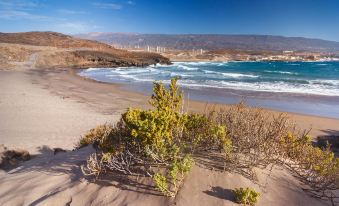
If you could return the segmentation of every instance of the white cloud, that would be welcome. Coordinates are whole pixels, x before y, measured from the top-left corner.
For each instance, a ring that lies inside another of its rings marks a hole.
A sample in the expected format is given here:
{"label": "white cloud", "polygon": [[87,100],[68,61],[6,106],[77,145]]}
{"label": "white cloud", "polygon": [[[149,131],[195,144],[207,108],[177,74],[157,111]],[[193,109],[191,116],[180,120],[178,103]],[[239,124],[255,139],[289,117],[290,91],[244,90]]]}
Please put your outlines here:
{"label": "white cloud", "polygon": [[127,4],[131,5],[135,5],[135,2],[133,1],[128,1]]}
{"label": "white cloud", "polygon": [[104,9],[108,9],[117,10],[122,9],[122,5],[118,4],[110,3],[100,3],[96,2],[98,3],[94,3],[92,4],[98,8]]}
{"label": "white cloud", "polygon": [[63,14],[69,15],[78,14],[85,14],[89,12],[81,11],[74,10],[62,9],[58,9],[57,12]]}
{"label": "white cloud", "polygon": [[0,8],[7,9],[25,10],[28,10],[36,8],[40,6],[38,3],[32,1],[26,0],[27,1],[19,0],[1,0],[0,3]]}
{"label": "white cloud", "polygon": [[26,0],[27,1],[21,0],[0,0],[0,19],[13,20],[19,20],[23,19],[34,20],[46,20],[50,19],[50,17],[42,15],[34,14],[33,10],[34,10],[38,9],[41,5],[36,2],[38,1],[34,1]]}
{"label": "white cloud", "polygon": [[90,31],[99,28],[98,26],[92,25],[86,23],[80,22],[65,22],[63,23],[57,24],[55,29],[58,31],[59,31],[70,34],[81,33],[89,32]]}
{"label": "white cloud", "polygon": [[70,29],[74,30],[83,31],[87,29],[87,25],[83,23],[79,23],[65,22],[67,23],[62,23],[57,26],[65,29]]}
{"label": "white cloud", "polygon": [[10,20],[21,19],[38,20],[46,20],[50,18],[48,16],[36,15],[25,11],[15,10],[0,10],[0,19],[5,19]]}

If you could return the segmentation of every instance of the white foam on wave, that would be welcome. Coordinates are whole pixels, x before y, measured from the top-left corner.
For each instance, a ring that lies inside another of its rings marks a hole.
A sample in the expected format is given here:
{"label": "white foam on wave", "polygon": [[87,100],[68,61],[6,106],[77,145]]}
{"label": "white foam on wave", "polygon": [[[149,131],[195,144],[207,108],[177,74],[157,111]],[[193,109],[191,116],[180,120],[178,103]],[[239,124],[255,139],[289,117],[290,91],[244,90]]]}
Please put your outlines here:
{"label": "white foam on wave", "polygon": [[204,73],[209,74],[218,74],[220,72],[217,72],[209,70],[203,70]]}
{"label": "white foam on wave", "polygon": [[335,86],[339,86],[339,80],[309,80],[309,83],[312,84],[319,84],[324,85]]}
{"label": "white foam on wave", "polygon": [[93,71],[97,71],[103,69],[101,68],[89,68],[85,70],[83,70],[88,72]]}
{"label": "white foam on wave", "polygon": [[199,68],[194,67],[190,67],[183,65],[178,65],[177,67],[184,70],[195,71],[193,70],[198,70]]}
{"label": "white foam on wave", "polygon": [[225,62],[221,63],[218,63],[217,65],[218,67],[222,66],[226,66],[228,63],[229,62]]}
{"label": "white foam on wave", "polygon": [[214,71],[208,70],[203,70],[204,73],[208,74],[212,74],[221,75],[226,77],[237,78],[257,78],[260,76],[256,75],[246,74],[237,73],[221,72]]}
{"label": "white foam on wave", "polygon": [[149,68],[150,67],[146,68],[122,68],[110,69],[111,74],[112,73],[123,74],[137,74],[153,72],[157,71],[157,70],[153,68]]}
{"label": "white foam on wave", "polygon": [[294,75],[298,75],[298,73],[285,71],[278,71],[264,70],[264,72],[271,73],[287,74]]}
{"label": "white foam on wave", "polygon": [[223,76],[235,78],[247,78],[245,77],[250,78],[257,78],[260,76],[248,74],[232,73],[222,73]]}
{"label": "white foam on wave", "polygon": [[204,65],[209,64],[213,64],[216,62],[173,62],[173,65]]}
{"label": "white foam on wave", "polygon": [[199,82],[192,80],[183,80],[178,82],[183,85],[189,87],[196,87],[205,88],[203,87],[212,88],[219,88],[239,90],[252,91],[270,92],[279,93],[288,93],[307,94],[318,95],[335,96],[339,96],[339,88],[329,88],[323,85],[312,85],[306,84],[300,85],[290,84],[283,82],[257,82],[251,83],[247,82],[225,81],[218,81],[210,80]]}
{"label": "white foam on wave", "polygon": [[[279,92],[290,93],[335,96],[339,96],[339,80],[324,79],[306,80],[303,82],[296,81],[299,79],[292,79],[289,81],[281,79],[281,80],[273,82],[269,81],[262,82],[258,81],[254,82],[241,81],[248,79],[258,78],[259,76],[254,74],[218,71],[203,69],[204,67],[194,66],[192,65],[199,65],[207,64],[207,62],[193,62],[189,64],[185,62],[181,64],[177,63],[171,68],[165,68],[161,65],[152,66],[144,68],[135,67],[131,68],[122,67],[118,68],[90,68],[79,73],[80,75],[95,79],[101,76],[106,76],[113,82],[116,80],[122,80],[140,82],[152,82],[155,80],[176,76],[185,77],[178,83],[184,86],[191,87],[202,87],[221,88],[239,90],[271,92]],[[273,70],[264,70],[264,72],[294,75],[299,74],[287,71]],[[213,63],[213,67],[223,63]],[[200,80],[194,80],[190,77],[200,78]],[[165,80],[164,83],[169,82],[169,80]]]}
{"label": "white foam on wave", "polygon": [[178,73],[174,72],[170,72],[170,76],[173,77],[192,77],[193,75]]}
{"label": "white foam on wave", "polygon": [[[141,78],[140,76],[132,75],[119,75],[119,79],[132,80],[138,82],[153,82],[154,80],[155,79],[149,78]],[[114,79],[116,78],[111,78]]]}
{"label": "white foam on wave", "polygon": [[162,67],[173,67],[173,64],[162,64],[158,63],[155,65],[150,65],[149,67],[155,68]]}

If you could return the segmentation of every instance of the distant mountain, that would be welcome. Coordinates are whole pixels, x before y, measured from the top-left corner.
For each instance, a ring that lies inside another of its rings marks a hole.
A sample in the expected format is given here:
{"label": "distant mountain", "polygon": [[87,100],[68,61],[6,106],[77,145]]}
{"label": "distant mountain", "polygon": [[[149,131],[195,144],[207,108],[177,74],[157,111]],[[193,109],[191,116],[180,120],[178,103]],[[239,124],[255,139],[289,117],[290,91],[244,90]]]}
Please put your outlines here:
{"label": "distant mountain", "polygon": [[158,46],[182,50],[195,49],[215,50],[226,49],[253,50],[268,50],[273,51],[292,50],[303,51],[326,52],[332,52],[339,53],[339,42],[330,41],[318,39],[314,39],[298,37],[289,37],[265,35],[230,35],[208,34],[191,34],[179,35],[157,34],[120,33],[103,33],[95,32],[97,33],[80,34],[75,36],[81,38],[95,40],[109,44],[112,44],[126,46],[138,46],[142,47],[151,46],[153,47]]}

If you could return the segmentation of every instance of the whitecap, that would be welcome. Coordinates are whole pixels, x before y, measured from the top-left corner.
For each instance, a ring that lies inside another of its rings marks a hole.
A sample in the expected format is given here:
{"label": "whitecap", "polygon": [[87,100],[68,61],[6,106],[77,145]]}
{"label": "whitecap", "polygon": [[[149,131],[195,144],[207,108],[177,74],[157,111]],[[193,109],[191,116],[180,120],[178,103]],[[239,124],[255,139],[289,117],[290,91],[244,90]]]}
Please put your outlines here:
{"label": "whitecap", "polygon": [[294,75],[298,75],[298,73],[291,72],[285,71],[278,71],[264,70],[264,72],[271,73],[287,74]]}
{"label": "whitecap", "polygon": [[88,72],[101,70],[103,68],[89,68],[85,70],[84,71]]}
{"label": "whitecap", "polygon": [[339,86],[339,80],[309,80],[309,83],[314,84],[319,84],[333,86]]}
{"label": "whitecap", "polygon": [[179,65],[176,67],[183,69],[183,70],[187,70],[191,71],[194,70],[198,70],[199,68],[194,67],[190,67],[183,65]]}
{"label": "whitecap", "polygon": [[234,73],[221,73],[223,76],[235,78],[247,78],[245,77],[252,78],[257,78],[260,76],[248,74]]}
{"label": "whitecap", "polygon": [[323,85],[315,85],[301,84],[295,85],[297,84],[291,84],[284,82],[255,82],[251,83],[249,82],[227,81],[222,81],[208,80],[200,82],[183,80],[178,82],[184,86],[193,87],[198,87],[205,88],[203,87],[212,88],[224,88],[237,90],[254,91],[268,92],[281,93],[288,93],[307,94],[318,95],[335,96],[339,96],[339,89],[329,88]]}

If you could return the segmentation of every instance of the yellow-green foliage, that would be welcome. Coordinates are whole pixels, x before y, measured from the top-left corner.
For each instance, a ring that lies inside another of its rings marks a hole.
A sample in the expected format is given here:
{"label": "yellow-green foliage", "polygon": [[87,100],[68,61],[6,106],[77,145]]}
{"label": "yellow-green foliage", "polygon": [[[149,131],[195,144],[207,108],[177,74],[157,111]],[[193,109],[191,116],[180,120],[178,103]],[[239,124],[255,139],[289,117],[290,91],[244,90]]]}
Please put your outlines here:
{"label": "yellow-green foliage", "polygon": [[304,183],[309,185],[312,189],[311,193],[313,196],[321,198],[327,198],[334,202],[336,197],[332,191],[339,189],[339,158],[335,158],[334,152],[330,151],[329,145],[325,150],[315,147],[311,143],[309,135],[302,135],[300,136],[290,133],[280,140],[280,142],[282,149],[285,153],[285,158],[289,159],[292,162],[287,163],[300,178]]}
{"label": "yellow-green foliage", "polygon": [[226,134],[226,126],[218,124],[214,121],[204,115],[198,114],[191,114],[183,116],[185,125],[183,133],[183,137],[186,142],[190,142],[188,146],[193,150],[200,149],[206,150],[213,149],[223,149],[227,153],[231,152],[232,147],[232,143]]}
{"label": "yellow-green foliage", "polygon": [[130,109],[122,115],[123,120],[130,131],[130,136],[134,138],[132,141],[145,147],[150,147],[163,158],[166,158],[172,147],[173,140],[178,137],[178,133],[183,130],[183,120],[179,112],[179,108],[183,94],[178,94],[176,83],[176,79],[172,79],[169,89],[167,91],[161,83],[155,83],[153,90],[154,93],[150,101],[151,105],[156,109],[150,110]]}
{"label": "yellow-green foliage", "polygon": [[290,133],[286,137],[281,140],[281,143],[288,158],[301,165],[305,169],[315,172],[324,177],[335,174],[337,174],[339,179],[339,158],[335,158],[334,153],[328,148],[324,150],[321,149],[312,145],[310,140],[311,138],[307,135],[303,135],[299,137]]}
{"label": "yellow-green foliage", "polygon": [[182,94],[178,89],[176,83],[176,79],[172,79],[168,89],[166,89],[162,83],[154,83],[153,94],[150,101],[153,108],[148,110],[134,109],[130,109],[122,115],[121,120],[115,125],[107,129],[105,125],[92,130],[83,138],[83,142],[88,143],[96,142],[100,153],[95,158],[91,158],[87,164],[87,174],[99,174],[98,172],[90,170],[96,170],[98,164],[95,162],[100,161],[102,170],[121,172],[125,174],[133,174],[138,175],[143,174],[152,175],[157,189],[168,196],[172,196],[176,194],[182,181],[193,165],[193,160],[192,155],[196,148],[208,149],[212,149],[216,148],[230,151],[231,143],[226,136],[226,127],[217,124],[206,116],[199,114],[186,114],[181,109]]}
{"label": "yellow-green foliage", "polygon": [[98,143],[105,137],[109,134],[112,128],[112,126],[107,124],[102,124],[104,125],[99,125],[96,127],[88,131],[85,135],[80,138],[78,145],[78,147],[82,147],[86,146],[95,142],[99,142]]}
{"label": "yellow-green foliage", "polygon": [[[168,90],[160,83],[154,83],[153,93],[150,103],[155,108],[151,110],[130,109],[122,115],[123,120],[130,132],[131,140],[134,144],[139,144],[145,148],[150,148],[163,160],[176,158],[172,155],[180,153],[186,148],[189,147],[192,149],[201,145],[204,145],[204,149],[208,145],[212,147],[216,145],[221,148],[231,147],[231,143],[226,137],[226,127],[216,124],[205,116],[200,114],[187,114],[180,112],[180,108],[183,94],[178,92],[178,88],[176,84],[176,79],[172,79],[171,83]],[[181,151],[174,151],[173,148],[179,149]]]}
{"label": "yellow-green foliage", "polygon": [[170,191],[169,191],[166,177],[163,175],[159,173],[157,173],[153,176],[153,180],[157,189],[161,192],[167,196],[173,196],[173,193]]}
{"label": "yellow-green foliage", "polygon": [[294,159],[299,158],[302,154],[304,150],[307,147],[311,146],[311,138],[307,135],[303,135],[300,137],[298,137],[290,132],[288,132],[288,134],[282,138],[281,137],[280,144],[283,148],[282,148],[284,153],[285,152],[288,157]]}
{"label": "yellow-green foliage", "polygon": [[191,155],[186,155],[185,157],[179,160],[177,160],[173,161],[167,172],[166,176],[160,173],[156,173],[153,177],[154,182],[157,189],[165,195],[167,196],[174,197],[178,191],[181,184],[193,165],[194,161]]}
{"label": "yellow-green foliage", "polygon": [[249,205],[255,205],[259,199],[260,195],[260,193],[255,191],[256,190],[246,187],[248,188],[237,188],[234,190],[233,190],[235,197],[236,202],[240,204]]}

